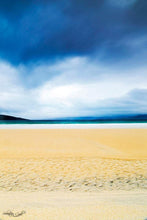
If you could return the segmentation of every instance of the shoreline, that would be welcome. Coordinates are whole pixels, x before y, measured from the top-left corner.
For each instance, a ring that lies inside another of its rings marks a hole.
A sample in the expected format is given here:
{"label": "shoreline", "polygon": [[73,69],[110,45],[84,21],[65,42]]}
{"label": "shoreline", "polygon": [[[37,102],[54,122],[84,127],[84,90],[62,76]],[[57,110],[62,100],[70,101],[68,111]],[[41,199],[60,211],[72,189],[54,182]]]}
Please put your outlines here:
{"label": "shoreline", "polygon": [[90,124],[0,124],[0,130],[3,129],[100,129],[98,128],[103,129],[108,128],[112,129],[119,128],[117,129],[121,128],[123,129],[130,128],[142,128],[147,129],[147,123],[106,123],[104,124],[92,123]]}

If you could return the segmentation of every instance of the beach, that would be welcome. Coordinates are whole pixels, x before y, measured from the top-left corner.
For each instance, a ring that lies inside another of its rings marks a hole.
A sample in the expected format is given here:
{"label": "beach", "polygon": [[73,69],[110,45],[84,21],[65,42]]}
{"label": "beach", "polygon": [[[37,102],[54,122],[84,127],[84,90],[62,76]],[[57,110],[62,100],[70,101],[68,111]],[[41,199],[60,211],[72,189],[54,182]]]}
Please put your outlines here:
{"label": "beach", "polygon": [[[92,220],[103,219],[138,220],[147,218],[147,129],[143,127],[127,128],[122,127],[112,128],[108,127],[104,128],[74,128],[66,129],[54,127],[55,128],[20,128],[14,128],[0,129],[0,219],[4,220],[9,218],[13,219],[15,214],[25,212],[16,218],[28,220],[48,219],[66,219]],[[12,217],[8,211],[12,212]]]}
{"label": "beach", "polygon": [[[1,203],[0,212],[0,219],[5,220],[9,219],[30,220],[40,220],[38,219],[44,220],[48,219],[55,220],[96,220],[100,219],[105,220],[145,220],[147,216],[147,195],[144,191],[142,192],[134,192],[118,191],[110,192],[105,191],[100,193],[80,193],[72,192],[74,193],[60,192],[33,192],[29,193],[25,192],[14,192],[0,193],[0,205]],[[2,213],[11,213],[11,211],[14,215],[21,214],[23,215],[16,217],[10,216]]]}

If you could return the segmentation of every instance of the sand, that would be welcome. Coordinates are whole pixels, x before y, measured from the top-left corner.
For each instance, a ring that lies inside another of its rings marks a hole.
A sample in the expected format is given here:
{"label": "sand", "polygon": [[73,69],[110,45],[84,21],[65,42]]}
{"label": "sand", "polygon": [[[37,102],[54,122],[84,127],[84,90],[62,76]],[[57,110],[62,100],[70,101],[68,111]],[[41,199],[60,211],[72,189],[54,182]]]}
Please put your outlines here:
{"label": "sand", "polygon": [[[147,217],[147,193],[143,191],[144,192],[129,192],[121,191],[109,192],[105,191],[100,193],[80,193],[46,192],[37,192],[33,193],[21,192],[8,192],[4,193],[0,192],[0,219],[5,220],[9,219],[32,220],[96,220],[145,220]],[[9,217],[8,215],[4,215],[4,213],[11,213],[16,215],[23,212],[22,216],[17,217]]]}
{"label": "sand", "polygon": [[22,159],[31,158],[39,158],[64,157],[97,157],[125,159],[147,159],[147,129],[36,129],[9,129],[0,129],[0,159],[7,158],[11,159],[18,158]]}
{"label": "sand", "polygon": [[9,215],[2,214],[10,210],[9,214],[19,214],[23,209],[26,213],[16,218],[20,219],[31,220],[55,219],[74,220],[72,219],[87,220],[110,219],[125,220],[138,220],[147,218],[147,129],[134,129],[36,129],[10,129],[0,130],[0,220],[10,219]]}
{"label": "sand", "polygon": [[62,191],[66,191],[95,192],[105,190],[143,190],[147,189],[147,160],[132,160],[132,161],[113,159],[89,158],[51,158],[49,159],[9,159],[0,159],[0,191]]}

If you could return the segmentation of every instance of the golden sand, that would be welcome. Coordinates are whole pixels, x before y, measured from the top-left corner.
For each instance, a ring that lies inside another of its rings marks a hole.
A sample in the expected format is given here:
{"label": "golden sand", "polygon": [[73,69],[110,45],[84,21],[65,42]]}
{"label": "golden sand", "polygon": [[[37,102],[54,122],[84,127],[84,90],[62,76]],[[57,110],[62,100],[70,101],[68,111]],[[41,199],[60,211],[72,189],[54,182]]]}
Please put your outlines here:
{"label": "golden sand", "polygon": [[22,159],[27,158],[44,158],[42,159],[53,157],[99,157],[125,159],[147,159],[147,129],[19,129],[10,130],[6,129],[4,130],[0,130],[0,159],[5,158],[9,159],[20,158]]}
{"label": "golden sand", "polygon": [[[9,210],[15,215],[23,210],[27,211],[23,216],[16,217],[21,220],[45,220],[43,219],[62,220],[116,220],[138,220],[147,218],[147,144],[147,129],[39,129],[20,129],[7,130],[0,130],[0,219],[5,220],[11,218],[7,215],[2,215]],[[119,195],[120,190],[124,191]],[[135,197],[130,201],[131,196]],[[124,195],[126,199],[123,201]],[[67,197],[71,198],[68,201]],[[15,217],[10,219],[17,219]],[[48,201],[47,196],[50,198]]]}
{"label": "golden sand", "polygon": [[0,159],[0,190],[3,191],[66,191],[95,192],[105,190],[147,190],[147,160],[132,160],[132,161],[113,159],[89,158],[51,158],[49,159]]}
{"label": "golden sand", "polygon": [[90,191],[113,190],[130,190],[147,189],[147,152],[146,148],[147,138],[147,129],[42,129],[38,130],[26,129],[19,130],[0,130],[0,189],[5,191],[9,190],[14,191],[20,190],[25,191],[43,190],[50,191],[64,190],[65,191]]}

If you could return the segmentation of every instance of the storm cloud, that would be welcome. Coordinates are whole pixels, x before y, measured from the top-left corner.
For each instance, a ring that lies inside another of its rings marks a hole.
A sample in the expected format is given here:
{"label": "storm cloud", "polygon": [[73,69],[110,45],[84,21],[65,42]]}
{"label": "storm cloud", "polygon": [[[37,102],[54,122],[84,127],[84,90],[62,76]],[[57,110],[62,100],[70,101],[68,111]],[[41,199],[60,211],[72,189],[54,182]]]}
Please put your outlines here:
{"label": "storm cloud", "polygon": [[23,117],[32,118],[49,118],[54,117],[100,115],[114,114],[143,113],[147,113],[147,66],[146,62],[147,52],[147,0],[37,0],[2,0],[0,3],[0,114],[10,114]]}
{"label": "storm cloud", "polygon": [[[0,1],[0,54],[2,58],[14,64],[27,63],[37,61],[46,61],[68,56],[91,56],[96,54],[100,59],[113,62],[122,59],[124,60],[131,56],[138,53],[138,48],[136,44],[129,46],[129,43],[138,39],[147,38],[147,14],[146,12],[147,4],[146,0],[132,0],[128,1],[124,0],[61,0],[32,0],[20,1],[16,0],[12,1],[8,0],[2,1]],[[139,47],[139,52],[142,52],[147,42],[143,42],[145,43]],[[128,44],[124,44],[127,40]]]}

